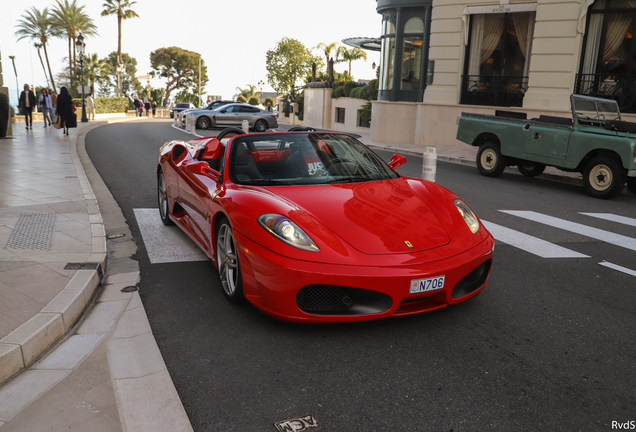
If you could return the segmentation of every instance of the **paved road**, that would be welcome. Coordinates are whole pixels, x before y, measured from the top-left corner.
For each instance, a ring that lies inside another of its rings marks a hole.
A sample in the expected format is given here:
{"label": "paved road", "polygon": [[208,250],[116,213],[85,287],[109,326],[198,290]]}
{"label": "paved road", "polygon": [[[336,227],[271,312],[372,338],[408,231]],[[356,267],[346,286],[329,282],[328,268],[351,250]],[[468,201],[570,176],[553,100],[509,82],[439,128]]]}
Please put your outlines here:
{"label": "paved road", "polygon": [[[170,263],[171,248],[160,248],[163,262],[151,263],[152,240],[139,229],[148,230],[144,209],[156,209],[155,165],[159,146],[170,138],[188,139],[187,135],[170,127],[169,123],[156,121],[113,125],[92,131],[86,138],[88,153],[124,212],[139,247],[137,255],[142,271],[141,295],[162,354],[196,431],[274,431],[273,422],[307,414],[315,415],[324,430],[397,431],[611,430],[612,421],[636,420],[636,378],[633,369],[636,347],[633,343],[636,295],[636,225],[636,197],[624,194],[608,202],[585,197],[581,187],[505,174],[496,179],[480,177],[474,167],[438,163],[437,181],[463,197],[498,238],[490,286],[478,297],[464,304],[416,316],[345,325],[297,325],[275,321],[248,305],[234,306],[224,300],[214,266],[193,256]],[[417,177],[421,172],[421,160],[411,157],[400,173]],[[194,249],[189,243],[172,239],[175,251]]]}

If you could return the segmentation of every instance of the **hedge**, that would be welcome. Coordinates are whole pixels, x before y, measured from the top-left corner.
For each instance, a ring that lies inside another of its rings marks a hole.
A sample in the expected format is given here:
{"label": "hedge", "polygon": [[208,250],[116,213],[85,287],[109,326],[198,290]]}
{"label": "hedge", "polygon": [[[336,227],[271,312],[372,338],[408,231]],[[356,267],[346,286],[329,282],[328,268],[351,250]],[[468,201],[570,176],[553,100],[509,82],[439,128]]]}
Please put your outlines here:
{"label": "hedge", "polygon": [[[129,102],[128,98],[124,97],[106,97],[102,98],[93,98],[96,110],[96,112],[101,114],[106,113],[126,113],[128,108]],[[74,98],[73,101],[77,108],[81,109],[82,103],[82,98]]]}

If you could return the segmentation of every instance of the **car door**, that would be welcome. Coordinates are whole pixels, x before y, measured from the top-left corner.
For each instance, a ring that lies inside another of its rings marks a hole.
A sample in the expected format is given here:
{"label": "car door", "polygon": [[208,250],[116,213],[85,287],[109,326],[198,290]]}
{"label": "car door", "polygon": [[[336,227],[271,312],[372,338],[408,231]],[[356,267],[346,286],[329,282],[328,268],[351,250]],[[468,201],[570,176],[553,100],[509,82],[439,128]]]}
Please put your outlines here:
{"label": "car door", "polygon": [[566,159],[571,132],[571,127],[566,125],[551,124],[539,122],[534,122],[526,132],[526,150],[529,158],[533,161],[549,164],[555,164],[559,165],[559,161]]}
{"label": "car door", "polygon": [[259,110],[257,108],[248,106],[241,106],[239,116],[239,125],[242,125],[243,120],[247,120],[250,126],[252,128],[256,120],[257,114]]}
{"label": "car door", "polygon": [[230,105],[221,108],[214,116],[216,125],[227,126],[235,126],[240,124],[239,119],[239,115],[240,105]]}

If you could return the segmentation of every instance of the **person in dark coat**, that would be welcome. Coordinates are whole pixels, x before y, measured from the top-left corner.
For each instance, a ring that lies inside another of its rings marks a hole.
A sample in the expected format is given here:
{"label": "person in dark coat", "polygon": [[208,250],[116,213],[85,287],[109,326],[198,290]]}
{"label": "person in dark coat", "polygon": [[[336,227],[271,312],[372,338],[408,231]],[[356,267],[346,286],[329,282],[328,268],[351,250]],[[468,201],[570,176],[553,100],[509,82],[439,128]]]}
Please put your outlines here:
{"label": "person in dark coat", "polygon": [[30,89],[28,84],[24,84],[24,89],[19,98],[19,108],[23,111],[25,115],[26,129],[32,128],[32,110],[37,106],[37,101],[34,93]]}
{"label": "person in dark coat", "polygon": [[141,116],[140,112],[140,108],[143,106],[142,102],[137,98],[139,97],[135,97],[133,104],[135,108],[136,114],[136,116]]}
{"label": "person in dark coat", "polygon": [[61,91],[57,99],[57,115],[59,115],[61,119],[61,123],[63,130],[63,134],[68,135],[68,124],[70,117],[74,114],[72,106],[72,99],[66,87],[61,87]]}

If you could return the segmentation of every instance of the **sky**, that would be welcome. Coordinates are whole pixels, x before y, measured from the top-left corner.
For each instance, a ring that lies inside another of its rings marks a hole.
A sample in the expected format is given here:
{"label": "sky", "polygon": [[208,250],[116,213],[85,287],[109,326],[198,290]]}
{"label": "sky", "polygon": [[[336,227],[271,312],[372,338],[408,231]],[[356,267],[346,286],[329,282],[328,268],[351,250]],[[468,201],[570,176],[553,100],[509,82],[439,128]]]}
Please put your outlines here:
{"label": "sky", "polygon": [[[150,63],[150,53],[158,48],[174,46],[201,53],[208,68],[209,81],[202,94],[232,98],[236,93],[236,87],[244,88],[249,84],[258,85],[259,81],[265,82],[262,91],[274,91],[267,82],[266,51],[273,49],[283,37],[297,39],[310,50],[320,43],[340,42],[348,37],[379,37],[381,30],[381,17],[376,11],[376,2],[372,0],[271,1],[255,0],[138,0],[133,7],[140,17],[122,21],[122,52],[128,53],[138,61],[138,75],[145,75],[152,70]],[[41,10],[54,7],[55,0],[28,0],[24,1],[2,0],[2,12],[0,16],[0,44],[4,84],[9,89],[12,105],[17,103],[16,78],[9,55],[15,57],[19,89],[26,83],[38,86],[46,85],[46,79],[36,50],[27,38],[17,42],[15,34],[17,23],[28,8],[35,7]],[[117,50],[117,16],[101,17],[104,0],[78,0],[98,28],[98,36],[85,38],[87,54],[97,53],[102,58]],[[379,66],[380,52],[367,51],[368,59],[352,62],[352,74],[355,79],[374,79],[376,74],[372,67],[373,61]],[[63,67],[63,58],[68,55],[67,39],[51,39],[47,47],[54,77]],[[154,87],[166,87],[162,79],[154,79],[149,83]],[[349,67],[346,63],[336,64],[336,72],[342,72]],[[323,55],[319,50],[312,50],[315,55]]]}

